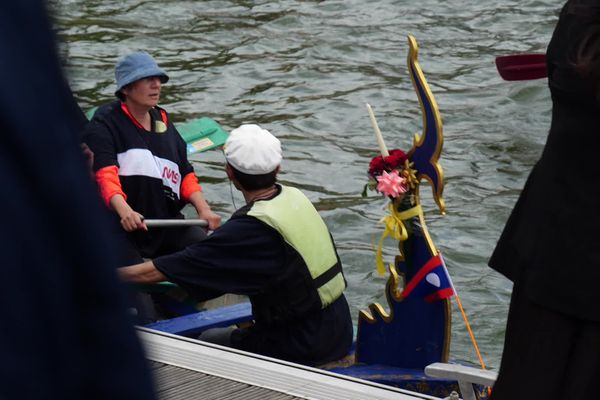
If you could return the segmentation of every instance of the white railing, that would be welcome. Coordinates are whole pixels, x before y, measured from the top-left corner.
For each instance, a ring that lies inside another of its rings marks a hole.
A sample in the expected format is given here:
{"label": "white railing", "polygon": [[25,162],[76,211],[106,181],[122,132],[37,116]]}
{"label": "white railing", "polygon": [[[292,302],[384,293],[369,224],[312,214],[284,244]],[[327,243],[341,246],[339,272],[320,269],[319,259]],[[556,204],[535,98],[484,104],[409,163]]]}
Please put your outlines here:
{"label": "white railing", "polygon": [[[431,377],[455,380],[458,382],[463,400],[477,400],[473,384],[478,384],[492,387],[498,377],[496,372],[455,364],[439,363],[433,363],[425,368],[425,374]],[[458,395],[454,393],[446,400],[458,400]]]}

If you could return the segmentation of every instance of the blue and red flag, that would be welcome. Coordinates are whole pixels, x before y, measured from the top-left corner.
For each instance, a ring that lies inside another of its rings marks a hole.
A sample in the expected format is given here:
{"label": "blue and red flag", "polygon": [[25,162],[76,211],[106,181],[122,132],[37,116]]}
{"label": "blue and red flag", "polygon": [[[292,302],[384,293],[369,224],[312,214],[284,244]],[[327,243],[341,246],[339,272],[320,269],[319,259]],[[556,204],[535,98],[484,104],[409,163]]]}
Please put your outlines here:
{"label": "blue and red flag", "polygon": [[455,294],[454,287],[444,262],[440,253],[430,259],[417,273],[408,283],[402,293],[402,298],[406,298],[412,294],[423,298],[427,303],[448,298]]}

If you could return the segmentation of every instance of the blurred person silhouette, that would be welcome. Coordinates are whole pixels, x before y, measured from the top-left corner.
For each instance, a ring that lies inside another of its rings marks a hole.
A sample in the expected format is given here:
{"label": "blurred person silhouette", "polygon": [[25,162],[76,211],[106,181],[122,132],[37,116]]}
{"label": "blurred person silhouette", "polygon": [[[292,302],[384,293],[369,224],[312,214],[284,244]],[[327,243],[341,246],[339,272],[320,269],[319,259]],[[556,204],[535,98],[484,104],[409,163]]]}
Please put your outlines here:
{"label": "blurred person silhouette", "polygon": [[553,106],[550,132],[541,157],[533,169],[489,262],[490,266],[514,282],[508,319],[504,349],[499,375],[492,394],[493,400],[512,399],[577,399],[598,398],[596,381],[600,375],[600,303],[597,290],[600,279],[599,215],[597,211],[600,197],[600,165],[596,159],[600,140],[600,3],[596,0],[570,0],[564,5],[547,50],[548,82]]}
{"label": "blurred person silhouette", "polygon": [[0,69],[2,80],[0,91],[0,172],[3,189],[0,193],[0,207],[3,211],[3,220],[0,226],[0,250],[4,257],[1,265],[4,283],[0,296],[4,308],[0,339],[0,399],[154,399],[152,382],[118,283],[108,230],[101,218],[97,195],[87,172],[79,143],[77,108],[61,70],[45,2],[37,0],[0,2]]}

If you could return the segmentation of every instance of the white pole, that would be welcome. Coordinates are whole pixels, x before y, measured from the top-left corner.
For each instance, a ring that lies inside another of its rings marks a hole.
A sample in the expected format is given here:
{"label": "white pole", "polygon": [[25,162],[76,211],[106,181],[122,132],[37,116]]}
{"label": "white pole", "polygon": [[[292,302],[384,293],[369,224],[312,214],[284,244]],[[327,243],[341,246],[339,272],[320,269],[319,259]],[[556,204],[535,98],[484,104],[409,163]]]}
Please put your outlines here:
{"label": "white pole", "polygon": [[389,156],[389,153],[384,141],[373,112],[371,107],[367,102],[366,104],[367,108],[371,122],[373,127],[380,151],[381,155],[385,157]]}
{"label": "white pole", "polygon": [[145,219],[144,222],[148,228],[163,227],[173,227],[192,226],[196,226],[207,227],[209,223],[205,220],[199,219]]}

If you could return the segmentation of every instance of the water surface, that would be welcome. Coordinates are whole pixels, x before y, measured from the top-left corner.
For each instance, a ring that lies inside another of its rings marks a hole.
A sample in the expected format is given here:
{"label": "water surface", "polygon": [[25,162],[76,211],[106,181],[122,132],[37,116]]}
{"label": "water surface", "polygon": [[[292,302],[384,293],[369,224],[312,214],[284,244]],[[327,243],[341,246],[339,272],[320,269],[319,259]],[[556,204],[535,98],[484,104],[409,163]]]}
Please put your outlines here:
{"label": "water surface", "polygon": [[[164,87],[161,103],[177,123],[208,115],[230,130],[244,123],[258,123],[282,139],[285,155],[280,181],[301,188],[318,207],[335,237],[349,283],[347,294],[355,319],[359,309],[374,301],[385,303],[383,292],[385,279],[375,273],[373,243],[383,231],[377,223],[387,202],[375,194],[361,198],[368,162],[378,152],[364,103],[371,103],[389,148],[410,149],[413,135],[422,129],[419,107],[406,70],[407,34],[415,35],[420,45],[420,62],[439,105],[444,123],[445,143],[441,161],[446,179],[445,196],[448,215],[438,214],[427,187],[422,188],[428,224],[435,243],[443,253],[487,364],[493,369],[499,367],[511,283],[487,267],[487,261],[528,174],[540,154],[550,122],[550,102],[545,80],[512,83],[502,81],[494,67],[495,56],[519,52],[544,52],[561,4],[548,0],[428,0],[332,1],[286,0],[279,1],[65,0],[52,2],[70,82],[80,104],[86,109],[112,99],[114,88],[113,65],[119,57],[131,51],[148,50],[172,78]],[[216,211],[227,216],[244,201],[226,181],[221,152],[211,151],[192,157],[206,195]],[[463,322],[454,301],[451,357],[457,361],[478,363]],[[385,246],[385,257],[392,261],[397,246],[390,241]]]}

